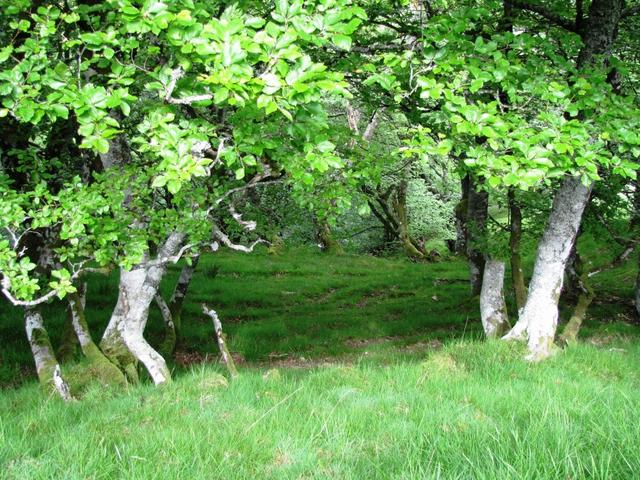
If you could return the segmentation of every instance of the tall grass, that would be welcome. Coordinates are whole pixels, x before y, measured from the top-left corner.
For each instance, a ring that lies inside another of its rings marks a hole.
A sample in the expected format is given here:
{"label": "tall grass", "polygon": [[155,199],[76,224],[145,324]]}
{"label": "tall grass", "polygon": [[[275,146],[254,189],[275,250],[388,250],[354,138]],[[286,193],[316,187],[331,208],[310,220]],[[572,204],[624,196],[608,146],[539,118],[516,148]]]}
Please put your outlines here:
{"label": "tall grass", "polygon": [[64,405],[32,385],[0,395],[0,468],[6,478],[184,478],[275,479],[292,478],[415,479],[420,478],[501,479],[634,478],[640,470],[639,416],[640,348],[629,342],[599,348],[586,345],[574,348],[542,364],[525,364],[518,346],[494,342],[454,342],[416,362],[399,361],[383,367],[365,362],[286,371],[264,377],[261,371],[248,369],[228,387],[214,366],[199,366],[170,385],[159,389],[144,386],[117,393],[96,389],[88,392],[82,402]]}
{"label": "tall grass", "polygon": [[[22,479],[57,478],[109,478],[280,479],[293,478],[386,479],[526,479],[635,478],[640,470],[639,423],[640,351],[636,326],[629,322],[633,267],[628,266],[593,277],[599,296],[582,334],[583,342],[540,364],[525,363],[520,345],[481,341],[477,299],[469,298],[465,263],[455,260],[432,264],[414,264],[404,260],[345,255],[335,258],[299,248],[274,257],[263,251],[250,256],[221,252],[203,259],[184,307],[182,354],[214,358],[216,350],[211,323],[199,312],[202,301],[219,310],[232,351],[245,356],[239,380],[228,383],[217,364],[194,364],[186,367],[171,363],[176,382],[158,389],[147,384],[114,392],[91,385],[79,392],[83,400],[67,405],[44,393],[33,381],[32,362],[18,309],[0,312],[0,383],[14,387],[0,392],[0,477]],[[90,279],[87,315],[95,337],[103,330],[115,301],[117,276]],[[43,312],[56,346],[66,313],[63,302],[46,306]],[[158,312],[152,309],[147,336],[156,345],[161,338],[162,326]],[[161,290],[168,297],[180,269],[173,266]],[[83,364],[63,366],[72,382]]]}

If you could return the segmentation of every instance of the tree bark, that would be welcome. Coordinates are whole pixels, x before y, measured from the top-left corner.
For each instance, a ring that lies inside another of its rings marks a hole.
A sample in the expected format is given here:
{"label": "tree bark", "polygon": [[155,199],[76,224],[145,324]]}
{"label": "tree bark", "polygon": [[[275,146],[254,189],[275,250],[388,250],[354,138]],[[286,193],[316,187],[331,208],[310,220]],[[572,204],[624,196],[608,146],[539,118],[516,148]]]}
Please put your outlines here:
{"label": "tree bark", "polygon": [[31,308],[26,308],[24,313],[25,327],[27,337],[34,359],[39,380],[42,385],[52,387],[56,390],[63,400],[68,401],[72,399],[69,390],[68,384],[61,375],[60,368],[52,347],[40,313],[37,309]]}
{"label": "tree bark", "polygon": [[508,315],[503,293],[505,264],[501,261],[493,260],[489,260],[485,264],[480,300],[481,320],[486,336],[490,338],[498,337],[504,333],[508,327]]}
{"label": "tree bark", "polygon": [[577,277],[577,288],[579,292],[576,306],[571,317],[565,326],[559,338],[561,344],[571,344],[577,342],[577,336],[584,320],[588,309],[593,300],[595,293],[589,281],[589,272],[585,270],[584,265],[578,253],[574,253],[574,265],[575,271],[574,273]]}
{"label": "tree bark", "polygon": [[636,277],[635,290],[635,303],[636,311],[639,318],[640,316],[640,254],[638,257],[638,268],[639,272],[637,278]]}
{"label": "tree bark", "polygon": [[521,254],[522,222],[522,215],[519,204],[515,198],[515,193],[511,188],[508,193],[508,197],[510,214],[510,261],[512,281],[518,313],[522,311],[526,302],[527,294],[527,290],[524,278]]}
{"label": "tree bark", "polygon": [[526,332],[529,338],[528,346],[530,351],[529,360],[540,360],[552,354],[558,319],[558,302],[563,282],[566,264],[578,231],[583,213],[590,196],[591,186],[585,186],[579,177],[571,176],[565,179],[555,196],[548,222],[538,247],[534,270],[530,285],[528,298],[518,322],[505,338],[523,338]]}
{"label": "tree bark", "polygon": [[158,250],[156,261],[147,258],[130,270],[121,270],[118,300],[101,342],[100,346],[107,357],[122,368],[135,381],[135,360],[142,362],[156,385],[172,381],[164,358],[148,344],[143,335],[147,320],[150,305],[158,291],[160,283],[166,271],[166,263],[160,260],[170,257],[178,252],[185,235],[174,231]]}
{"label": "tree bark", "polygon": [[342,246],[333,236],[329,223],[324,219],[320,219],[316,221],[317,231],[316,231],[318,242],[322,251],[329,253],[338,254],[342,254],[343,250]]}
{"label": "tree bark", "polygon": [[211,318],[214,326],[217,341],[221,354],[222,359],[226,366],[232,378],[237,378],[239,375],[232,356],[230,353],[226,344],[226,338],[223,332],[221,323],[216,311],[207,307],[204,303],[202,306],[204,314]]}
{"label": "tree bark", "polygon": [[106,386],[118,385],[122,386],[126,385],[126,380],[123,374],[103,353],[98,347],[93,340],[86,320],[85,311],[85,298],[86,288],[80,287],[76,293],[68,294],[69,309],[72,321],[72,326],[84,355],[91,364],[91,369],[101,383]]}
{"label": "tree bark", "polygon": [[164,338],[159,348],[159,352],[164,356],[172,354],[175,348],[177,335],[174,321],[169,307],[159,292],[157,293],[154,298],[163,318],[164,330]]}
{"label": "tree bark", "polygon": [[[565,267],[580,224],[583,212],[589,200],[591,185],[585,187],[578,176],[566,177],[555,198],[548,223],[539,246],[527,301],[518,322],[505,338],[523,338],[526,332],[529,337],[528,345],[530,353],[527,358],[531,360],[543,359],[552,353],[558,318],[558,300],[562,286]],[[583,21],[579,21],[580,26],[579,31],[583,44],[576,61],[578,69],[583,69],[599,61],[607,61],[618,33],[618,27],[625,4],[625,0],[594,0],[590,3],[588,17]],[[512,2],[514,7],[523,7]]]}
{"label": "tree bark", "polygon": [[477,189],[476,183],[470,177],[467,213],[467,234],[466,245],[470,276],[471,292],[473,296],[478,295],[481,293],[483,275],[486,258],[484,251],[485,247],[486,225],[488,214],[488,193]]}
{"label": "tree bark", "polygon": [[466,255],[467,231],[467,217],[469,193],[470,181],[469,175],[465,175],[461,181],[461,197],[455,209],[456,231],[456,237],[454,250],[457,255]]}
{"label": "tree bark", "polygon": [[424,258],[424,252],[412,237],[409,230],[409,221],[406,201],[407,181],[404,177],[399,183],[397,188],[393,197],[393,207],[398,225],[398,235],[403,248],[406,254],[410,257],[416,259]]}
{"label": "tree bark", "polygon": [[[640,175],[638,175],[635,182],[634,203],[634,209],[632,218],[630,224],[630,231],[637,236],[637,232],[640,225]],[[638,317],[640,318],[640,253],[638,256],[638,273],[636,279],[634,292],[635,294],[635,306]]]}
{"label": "tree bark", "polygon": [[67,317],[65,321],[64,328],[57,354],[58,359],[63,363],[71,359],[75,356],[78,345],[78,339],[75,331],[74,330],[71,312],[70,309],[67,313]]}

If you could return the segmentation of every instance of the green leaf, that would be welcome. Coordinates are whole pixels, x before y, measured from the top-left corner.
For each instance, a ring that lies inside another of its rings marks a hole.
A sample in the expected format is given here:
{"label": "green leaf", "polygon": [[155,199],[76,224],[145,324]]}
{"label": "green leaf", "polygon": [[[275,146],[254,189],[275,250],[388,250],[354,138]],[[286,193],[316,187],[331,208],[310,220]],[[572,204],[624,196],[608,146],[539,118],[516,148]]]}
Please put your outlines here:
{"label": "green leaf", "polygon": [[93,143],[95,148],[98,153],[107,153],[109,150],[109,142],[106,140],[102,138],[98,137],[97,136]]}
{"label": "green leaf", "polygon": [[351,37],[344,35],[339,35],[334,35],[332,38],[333,43],[339,48],[345,50],[350,50],[352,45],[352,41]]}
{"label": "green leaf", "polygon": [[55,104],[51,105],[51,110],[55,113],[58,118],[68,119],[69,111],[67,107],[63,105],[59,104]]}
{"label": "green leaf", "polygon": [[214,100],[215,104],[219,104],[226,100],[229,96],[229,90],[226,88],[218,88],[214,93]]}
{"label": "green leaf", "polygon": [[167,181],[167,188],[171,194],[177,194],[180,190],[182,185],[180,181],[175,179],[171,179]]}
{"label": "green leaf", "polygon": [[152,183],[152,188],[160,188],[164,187],[167,183],[167,179],[166,175],[160,175],[155,177]]}

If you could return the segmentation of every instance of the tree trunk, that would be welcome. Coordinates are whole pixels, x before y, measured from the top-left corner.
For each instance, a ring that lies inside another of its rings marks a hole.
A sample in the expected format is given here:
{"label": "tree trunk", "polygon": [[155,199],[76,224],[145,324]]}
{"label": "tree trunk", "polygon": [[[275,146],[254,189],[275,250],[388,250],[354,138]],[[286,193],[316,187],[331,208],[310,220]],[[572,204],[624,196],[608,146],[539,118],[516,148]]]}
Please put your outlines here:
{"label": "tree trunk", "polygon": [[577,342],[577,336],[584,320],[588,309],[593,300],[595,293],[589,281],[589,272],[584,269],[583,263],[578,253],[576,251],[574,263],[575,267],[575,272],[578,276],[578,285],[579,293],[576,306],[570,319],[564,328],[559,338],[561,344],[571,344]]}
{"label": "tree trunk", "polygon": [[84,355],[90,363],[92,371],[101,383],[106,386],[119,385],[123,386],[127,384],[122,372],[105,356],[92,339],[85,315],[85,288],[80,287],[76,293],[68,294],[69,309],[72,321],[73,328],[81,348]]}
{"label": "tree trunk", "polygon": [[461,196],[460,200],[456,206],[455,211],[456,237],[454,251],[457,255],[466,255],[467,229],[467,217],[469,193],[470,179],[469,175],[465,175],[461,181]]}
{"label": "tree trunk", "polygon": [[417,243],[411,236],[409,229],[409,221],[406,203],[406,199],[407,183],[406,179],[402,179],[397,188],[393,197],[393,207],[398,225],[398,235],[402,246],[406,254],[410,257],[416,259],[424,258],[424,252]]}
{"label": "tree trunk", "polygon": [[482,286],[482,281],[486,257],[484,252],[485,248],[486,225],[488,214],[488,193],[477,189],[475,182],[470,177],[467,214],[467,234],[466,245],[470,276],[471,292],[473,296],[480,294]]}
{"label": "tree trunk", "polygon": [[128,376],[133,375],[135,381],[135,360],[142,362],[156,385],[172,381],[164,358],[148,344],[143,335],[147,320],[150,305],[158,291],[159,286],[166,269],[166,261],[161,261],[177,253],[184,238],[184,234],[173,232],[158,251],[157,260],[145,259],[129,271],[121,270],[119,288],[119,294],[117,303],[100,345],[103,351],[109,359],[124,369]]}
{"label": "tree trunk", "polygon": [[508,318],[506,306],[503,293],[505,265],[504,262],[495,260],[488,260],[485,265],[480,300],[481,320],[486,336],[490,338],[497,337],[503,334],[508,327]]}
{"label": "tree trunk", "polygon": [[63,400],[68,401],[72,399],[70,394],[68,385],[60,373],[60,368],[56,358],[43,322],[41,314],[37,309],[31,308],[26,308],[24,313],[25,327],[27,338],[31,348],[36,367],[37,373],[40,382],[43,386],[54,387]]}
{"label": "tree trunk", "polygon": [[552,354],[558,318],[558,302],[563,282],[566,264],[579,228],[583,212],[590,196],[591,186],[585,186],[579,177],[572,176],[565,179],[555,197],[549,219],[538,248],[533,275],[531,281],[527,301],[518,321],[506,338],[522,338],[526,332],[529,338],[530,360],[539,360]]}
{"label": "tree trunk", "polygon": [[[194,255],[191,260],[191,264],[185,264],[182,269],[179,277],[168,305],[168,316],[163,312],[163,317],[165,320],[165,337],[160,348],[160,351],[167,354],[172,354],[180,341],[181,321],[181,317],[184,301],[194,274],[199,263],[200,255]],[[170,318],[172,326],[167,323],[166,318]]]}
{"label": "tree trunk", "polygon": [[217,341],[221,354],[222,359],[226,366],[232,378],[237,378],[239,375],[233,358],[226,344],[226,337],[223,332],[221,322],[215,310],[208,308],[206,304],[202,304],[204,314],[211,318],[213,323]]}
{"label": "tree trunk", "polygon": [[[632,218],[630,224],[630,231],[637,236],[638,229],[640,226],[640,175],[637,175],[635,183],[634,202],[634,209]],[[635,306],[638,317],[640,318],[640,253],[638,256],[638,272],[635,285]]]}
{"label": "tree trunk", "polygon": [[638,261],[638,271],[639,271],[638,275],[636,279],[635,290],[635,303],[636,311],[638,315],[639,318],[640,316],[640,256],[639,254]]}
{"label": "tree trunk", "polygon": [[58,346],[57,356],[62,363],[64,363],[70,360],[75,356],[78,345],[78,339],[75,331],[74,330],[71,312],[70,309],[67,313],[67,317],[65,323],[59,347]]}
{"label": "tree trunk", "polygon": [[330,224],[325,220],[319,220],[318,224],[317,237],[322,250],[327,253],[340,254],[344,253],[344,251],[341,244],[334,238]]}
{"label": "tree trunk", "polygon": [[520,207],[515,198],[515,193],[511,188],[508,193],[508,197],[510,214],[510,261],[512,280],[518,313],[520,314],[526,302],[527,292],[522,266],[521,249],[522,227],[522,216]]}
{"label": "tree trunk", "polygon": [[[524,310],[515,326],[505,338],[522,338],[526,332],[529,338],[530,359],[535,361],[551,355],[558,317],[558,300],[562,286],[565,267],[580,224],[583,212],[590,196],[591,186],[584,186],[578,176],[566,178],[555,197],[548,223],[539,246],[528,297]],[[598,61],[607,61],[618,33],[618,27],[625,5],[625,0],[594,0],[590,3],[588,18],[579,22],[581,36],[583,44],[577,59],[577,69],[583,69]]]}
{"label": "tree trunk", "polygon": [[175,348],[177,338],[175,324],[169,307],[165,301],[159,293],[157,293],[154,298],[163,318],[164,328],[164,339],[159,347],[159,351],[164,357],[172,354]]}
{"label": "tree trunk", "polygon": [[200,259],[200,255],[194,255],[191,260],[191,265],[187,264],[183,266],[181,273],[169,303],[169,307],[175,327],[176,335],[179,336],[181,325],[181,314],[185,298],[187,294],[191,281],[196,270]]}

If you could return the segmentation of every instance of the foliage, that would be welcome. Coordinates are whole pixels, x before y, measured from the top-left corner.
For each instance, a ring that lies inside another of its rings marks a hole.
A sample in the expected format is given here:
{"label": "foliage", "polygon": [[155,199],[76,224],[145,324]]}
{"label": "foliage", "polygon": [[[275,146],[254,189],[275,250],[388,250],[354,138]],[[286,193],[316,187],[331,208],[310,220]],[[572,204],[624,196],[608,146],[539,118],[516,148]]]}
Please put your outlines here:
{"label": "foliage", "polygon": [[[76,274],[84,261],[94,260],[101,264],[115,263],[129,268],[172,229],[190,233],[192,244],[208,239],[207,223],[227,191],[251,180],[251,174],[289,174],[297,194],[312,186],[315,173],[342,166],[327,135],[326,115],[320,101],[325,95],[347,95],[342,75],[311,59],[306,50],[333,42],[339,48],[349,48],[349,35],[366,15],[363,10],[344,1],[294,2],[280,1],[266,12],[250,4],[243,7],[212,2],[138,2],[112,1],[58,5],[4,2],[0,24],[5,34],[0,56],[0,115],[28,126],[24,149],[50,172],[53,159],[46,152],[46,140],[65,120],[77,128],[77,136],[65,139],[85,150],[83,158],[100,155],[104,169],[116,162],[118,169],[94,175],[90,185],[65,181],[53,191],[30,175],[20,185],[6,166],[2,181],[3,227],[18,238],[26,232],[60,225],[57,261],[70,264],[55,274],[64,278],[71,269]],[[35,264],[25,258],[19,242],[1,242],[0,266],[6,287],[19,299],[29,299],[42,287],[36,278],[28,275]],[[48,285],[61,296],[72,287],[58,283]],[[23,169],[27,152],[17,154],[18,170]]]}

